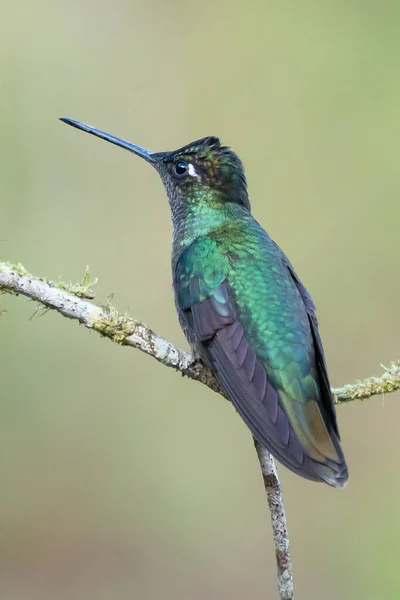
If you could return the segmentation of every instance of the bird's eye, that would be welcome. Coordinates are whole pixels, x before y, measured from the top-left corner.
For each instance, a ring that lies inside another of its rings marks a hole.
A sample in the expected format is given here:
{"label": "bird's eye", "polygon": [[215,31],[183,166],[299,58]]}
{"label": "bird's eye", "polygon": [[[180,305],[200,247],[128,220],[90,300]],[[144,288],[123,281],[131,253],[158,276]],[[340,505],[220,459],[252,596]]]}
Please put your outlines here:
{"label": "bird's eye", "polygon": [[185,175],[188,171],[188,165],[187,163],[183,161],[180,161],[174,165],[174,171],[177,176],[181,177]]}

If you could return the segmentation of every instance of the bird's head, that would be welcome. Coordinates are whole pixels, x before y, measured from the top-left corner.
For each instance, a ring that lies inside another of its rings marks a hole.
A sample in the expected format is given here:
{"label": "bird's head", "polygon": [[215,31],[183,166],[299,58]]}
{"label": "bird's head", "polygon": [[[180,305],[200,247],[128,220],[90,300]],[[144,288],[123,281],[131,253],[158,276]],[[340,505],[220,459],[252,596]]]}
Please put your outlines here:
{"label": "bird's head", "polygon": [[68,124],[130,151],[144,159],[155,168],[161,177],[167,191],[172,210],[189,203],[193,204],[200,203],[217,207],[226,203],[234,203],[250,210],[247,188],[243,165],[239,158],[229,147],[221,145],[220,140],[216,137],[207,137],[193,142],[175,151],[159,152],[153,152],[80,122],[65,118],[60,119]]}

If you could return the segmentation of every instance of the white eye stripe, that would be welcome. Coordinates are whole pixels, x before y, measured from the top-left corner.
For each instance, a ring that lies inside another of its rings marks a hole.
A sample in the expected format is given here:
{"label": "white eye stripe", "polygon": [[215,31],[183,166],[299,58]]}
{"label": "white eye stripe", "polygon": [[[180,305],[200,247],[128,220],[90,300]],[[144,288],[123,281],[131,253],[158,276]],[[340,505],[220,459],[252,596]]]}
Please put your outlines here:
{"label": "white eye stripe", "polygon": [[188,166],[188,174],[193,177],[200,179],[200,177],[195,170],[193,164],[189,163]]}

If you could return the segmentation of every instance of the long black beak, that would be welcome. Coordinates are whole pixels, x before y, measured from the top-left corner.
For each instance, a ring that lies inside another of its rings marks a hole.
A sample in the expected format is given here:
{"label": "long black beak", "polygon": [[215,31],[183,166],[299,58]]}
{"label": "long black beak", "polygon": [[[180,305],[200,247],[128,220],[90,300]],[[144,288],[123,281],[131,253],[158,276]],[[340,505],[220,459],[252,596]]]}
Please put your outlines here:
{"label": "long black beak", "polygon": [[154,164],[156,161],[152,157],[153,153],[147,149],[141,147],[119,138],[81,122],[63,117],[59,119],[69,125],[93,135],[125,149],[143,158],[148,162]]}

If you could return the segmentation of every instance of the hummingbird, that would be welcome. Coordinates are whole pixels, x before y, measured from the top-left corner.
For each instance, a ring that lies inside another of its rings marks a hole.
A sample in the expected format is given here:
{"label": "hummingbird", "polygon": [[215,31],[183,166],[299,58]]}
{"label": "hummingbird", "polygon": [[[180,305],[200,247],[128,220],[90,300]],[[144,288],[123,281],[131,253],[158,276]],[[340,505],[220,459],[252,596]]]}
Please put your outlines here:
{"label": "hummingbird", "polygon": [[212,135],[195,141],[174,151],[153,152],[83,123],[67,118],[60,118],[63,122],[125,149],[142,158],[158,171],[168,195],[173,227],[171,265],[176,308],[180,324],[194,354],[210,368],[224,391],[255,439],[280,462],[295,473],[307,479],[340,487],[346,486],[348,471],[341,445],[334,404],[313,300],[300,280],[288,258],[252,215],[243,164],[235,153]]}

